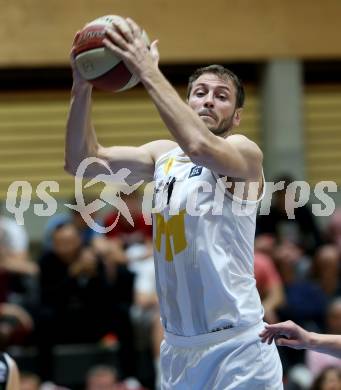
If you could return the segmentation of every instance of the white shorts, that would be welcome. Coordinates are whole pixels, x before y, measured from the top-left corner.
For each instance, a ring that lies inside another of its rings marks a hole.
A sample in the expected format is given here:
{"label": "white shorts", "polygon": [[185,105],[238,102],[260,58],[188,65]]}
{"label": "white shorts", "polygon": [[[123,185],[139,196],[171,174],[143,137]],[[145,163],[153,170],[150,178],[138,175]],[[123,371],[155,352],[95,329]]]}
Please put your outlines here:
{"label": "white shorts", "polygon": [[165,338],[161,344],[161,354],[160,358],[161,368],[161,390],[168,390],[282,390],[282,367],[277,349],[274,343],[270,345],[260,342],[259,333],[265,328],[262,321],[254,326],[233,328],[191,337],[178,336],[165,332]]}

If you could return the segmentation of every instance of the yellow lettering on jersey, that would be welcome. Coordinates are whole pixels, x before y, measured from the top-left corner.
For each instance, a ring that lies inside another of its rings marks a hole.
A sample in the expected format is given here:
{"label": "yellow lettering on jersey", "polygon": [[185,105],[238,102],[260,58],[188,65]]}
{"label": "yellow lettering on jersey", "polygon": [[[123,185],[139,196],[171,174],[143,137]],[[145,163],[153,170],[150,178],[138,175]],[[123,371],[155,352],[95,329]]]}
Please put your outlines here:
{"label": "yellow lettering on jersey", "polygon": [[160,252],[161,248],[162,237],[165,236],[165,259],[170,262],[173,261],[173,254],[171,244],[171,236],[173,240],[174,251],[174,255],[182,251],[187,247],[187,243],[185,235],[185,225],[184,220],[185,210],[181,210],[178,215],[174,215],[166,222],[164,218],[160,213],[155,213],[156,232],[156,236],[154,241],[156,249]]}
{"label": "yellow lettering on jersey", "polygon": [[171,158],[168,158],[166,162],[165,161],[164,170],[165,174],[168,174],[174,162],[174,158],[173,157],[169,157]]}

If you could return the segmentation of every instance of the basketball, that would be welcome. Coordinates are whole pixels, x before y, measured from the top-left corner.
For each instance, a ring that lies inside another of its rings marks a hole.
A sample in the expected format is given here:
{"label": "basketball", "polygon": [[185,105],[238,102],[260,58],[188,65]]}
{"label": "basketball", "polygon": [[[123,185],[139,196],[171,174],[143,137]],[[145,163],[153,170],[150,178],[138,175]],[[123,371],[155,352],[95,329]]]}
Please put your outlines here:
{"label": "basketball", "polygon": [[[120,57],[119,57],[104,46],[102,42],[105,37],[105,28],[112,25],[114,21],[121,21],[126,22],[123,17],[115,15],[107,15],[98,18],[87,24],[81,31],[75,43],[75,62],[80,74],[94,86],[101,90],[113,92],[123,91],[133,87],[139,82],[138,77],[129,71]],[[147,35],[143,30],[142,36],[148,46],[149,40]]]}

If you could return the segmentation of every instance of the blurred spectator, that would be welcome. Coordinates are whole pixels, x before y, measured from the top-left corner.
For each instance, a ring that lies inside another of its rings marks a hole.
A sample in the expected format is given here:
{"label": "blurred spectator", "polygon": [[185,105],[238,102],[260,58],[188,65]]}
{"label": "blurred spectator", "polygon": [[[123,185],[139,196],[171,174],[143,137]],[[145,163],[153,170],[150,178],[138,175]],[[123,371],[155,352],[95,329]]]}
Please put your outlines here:
{"label": "blurred spectator", "polygon": [[10,272],[26,274],[36,274],[38,269],[35,263],[30,261],[28,253],[28,245],[29,243],[27,234],[25,228],[17,224],[13,219],[0,215],[0,268],[4,269]]}
{"label": "blurred spectator", "polygon": [[107,318],[108,307],[103,307],[108,300],[107,295],[108,290],[103,263],[96,256],[91,249],[83,246],[78,232],[72,223],[57,227],[53,235],[53,246],[52,251],[45,253],[40,260],[41,278],[41,297],[42,307],[49,313],[56,323],[56,332],[55,337],[61,341],[94,341],[103,333],[104,323]]}
{"label": "blurred spectator", "polygon": [[259,215],[257,220],[256,231],[256,235],[263,234],[273,234],[276,238],[277,242],[287,241],[288,240],[300,245],[309,253],[313,253],[316,248],[322,244],[322,240],[321,235],[316,223],[310,207],[307,205],[302,206],[295,209],[295,219],[289,219],[286,210],[293,207],[288,203],[296,198],[296,194],[287,194],[289,184],[293,182],[292,178],[288,176],[283,176],[275,180],[275,182],[284,182],[284,189],[276,191],[273,196],[269,215]]}
{"label": "blurred spectator", "polygon": [[[341,368],[341,359],[337,359],[337,358],[330,355],[323,354],[315,351],[308,350],[306,353],[306,363],[308,368],[314,377],[320,374],[322,370],[329,366],[333,366]],[[332,334],[341,335],[341,298],[338,298],[332,301],[328,307],[326,317],[326,323],[327,333]]]}
{"label": "blurred spectator", "polygon": [[[320,331],[323,326],[326,307],[328,300],[321,287],[315,282],[303,277],[300,268],[305,264],[304,257],[302,261],[303,249],[291,242],[285,242],[275,247],[273,257],[274,261],[283,281],[285,296],[285,304],[278,309],[277,313],[280,321],[292,320],[307,329],[315,331]],[[279,351],[282,362],[284,374],[285,376],[289,371],[291,366],[304,362],[304,352],[287,349],[282,349]]]}
{"label": "blurred spectator", "polygon": [[155,277],[154,260],[152,254],[152,245],[149,240],[144,244],[137,244],[130,246],[127,250],[127,256],[129,260],[129,267],[136,275],[134,287],[134,300],[135,304],[133,308],[132,313],[137,342],[137,348],[147,353],[151,350],[154,361],[154,369],[156,376],[156,388],[160,387],[160,345],[163,338],[163,329],[160,320],[160,316]]}
{"label": "blurred spectator", "polygon": [[127,206],[134,222],[134,227],[123,216],[118,214],[117,210],[114,211],[107,215],[104,220],[104,225],[107,227],[111,226],[116,220],[118,218],[117,222],[114,228],[105,235],[110,238],[115,238],[120,239],[124,247],[127,247],[132,244],[137,243],[143,243],[147,240],[151,240],[152,234],[152,228],[150,225],[146,225],[141,209],[141,198],[138,191],[135,191],[128,195],[122,193],[121,197]]}
{"label": "blurred spectator", "polygon": [[339,368],[333,367],[329,367],[324,370],[315,381],[312,386],[310,390],[341,390],[341,371]]}
{"label": "blurred spectator", "polygon": [[135,378],[129,378],[122,382],[119,382],[117,372],[114,368],[103,365],[99,366],[95,366],[87,373],[85,390],[145,390]]}
{"label": "blurred spectator", "polygon": [[[83,218],[81,214],[77,210],[68,209],[68,213],[56,214],[49,219],[45,227],[43,242],[44,249],[49,250],[53,247],[52,238],[54,230],[59,226],[65,224],[73,224],[79,232],[83,246],[92,246],[96,248],[102,248],[103,240],[103,235],[97,232],[91,228]],[[94,213],[90,216],[96,221],[96,213]],[[77,203],[74,198],[71,202],[72,206]],[[91,199],[85,199],[86,204],[91,203]]]}
{"label": "blurred spectator", "polygon": [[0,302],[9,301],[20,305],[35,306],[37,297],[36,284],[36,277],[38,270],[37,265],[30,260],[28,252],[28,237],[26,231],[23,226],[17,225],[13,219],[0,215]]}
{"label": "blurred spectator", "polygon": [[[28,251],[28,240],[26,232],[24,228],[16,224],[14,220],[0,215],[0,346],[3,350],[12,344],[21,344],[26,342],[33,329],[33,321],[31,316],[37,304],[37,281],[36,276],[38,269],[36,265],[29,260]],[[31,310],[31,314],[27,310]]]}
{"label": "blurred spectator", "polygon": [[28,252],[28,237],[26,231],[23,226],[17,225],[13,219],[0,215],[0,303],[5,302],[21,306],[33,316],[38,304],[38,279],[37,281],[38,268],[37,264],[31,261]]}
{"label": "blurred spectator", "polygon": [[21,344],[25,342],[31,333],[33,329],[33,320],[29,313],[19,306],[14,304],[2,303],[0,306],[0,349],[5,350],[9,346],[15,344]]}
{"label": "blurred spectator", "polygon": [[118,375],[115,369],[108,366],[95,366],[87,373],[85,390],[114,390],[118,382]]}
{"label": "blurred spectator", "polygon": [[310,322],[313,321],[320,329],[323,325],[323,321],[327,302],[327,298],[322,289],[318,284],[310,280],[299,277],[300,273],[296,270],[300,264],[300,260],[302,256],[302,249],[289,241],[276,247],[274,254],[274,259],[284,284],[286,300],[286,305],[280,311],[280,320],[283,321],[291,319],[303,327],[307,327],[311,326]]}
{"label": "blurred spectator", "polygon": [[19,390],[19,373],[17,365],[15,361],[6,353],[0,353],[0,390]]}
{"label": "blurred spectator", "polygon": [[121,365],[120,369],[123,376],[128,376],[135,375],[135,359],[131,358],[135,355],[134,336],[130,313],[133,302],[133,294],[135,274],[127,268],[127,257],[118,243],[114,240],[105,239],[109,242],[103,258],[109,290],[108,294],[110,298],[110,305],[113,307],[112,312],[112,320],[114,325],[114,329],[119,339],[120,343],[119,355]]}
{"label": "blurred spectator", "polygon": [[274,235],[266,233],[262,234],[260,234],[255,237],[254,249],[256,253],[257,252],[262,253],[272,258],[276,245],[276,240],[274,236]]}
{"label": "blurred spectator", "polygon": [[330,218],[329,222],[326,229],[327,237],[328,241],[336,246],[340,257],[341,255],[341,208],[337,208],[333,214]]}
{"label": "blurred spectator", "polygon": [[108,241],[102,258],[98,256],[92,247],[83,246],[79,232],[74,225],[69,223],[56,227],[53,234],[53,243],[52,250],[44,253],[40,261],[41,275],[41,299],[42,305],[40,319],[39,342],[43,351],[41,357],[42,375],[45,380],[51,377],[51,364],[45,356],[50,356],[52,346],[58,343],[70,344],[83,343],[95,343],[101,341],[105,344],[119,338],[119,356],[123,375],[130,375],[134,373],[134,365],[130,357],[134,356],[133,341],[133,334],[129,314],[133,298],[133,287],[134,275],[127,268],[120,256],[116,257],[117,252],[112,242]]}
{"label": "blurred spectator", "polygon": [[283,286],[280,276],[270,257],[260,252],[255,251],[254,269],[257,288],[265,311],[265,315],[264,318],[266,322],[271,323],[278,322],[278,318],[276,313],[277,309],[283,305],[285,301]]}
{"label": "blurred spectator", "polygon": [[340,269],[340,264],[338,250],[336,246],[332,245],[325,245],[317,250],[314,261],[312,272],[313,276],[316,281],[320,286],[328,298],[332,298],[334,297],[341,296]]}
{"label": "blurred spectator", "polygon": [[[41,276],[40,280],[41,288],[41,306],[38,335],[41,346],[49,356],[52,346],[58,343],[69,343],[96,342],[103,336],[112,329],[113,308],[110,301],[110,293],[103,263],[94,253],[91,249],[83,246],[78,230],[71,224],[57,226],[53,234],[53,246],[51,251],[45,253],[40,260]],[[47,376],[43,373],[43,379],[48,379],[51,374],[46,367]],[[47,358],[43,358],[42,363],[47,364]]]}
{"label": "blurred spectator", "polygon": [[35,374],[30,372],[21,372],[20,375],[20,390],[40,390],[41,381],[39,377]]}

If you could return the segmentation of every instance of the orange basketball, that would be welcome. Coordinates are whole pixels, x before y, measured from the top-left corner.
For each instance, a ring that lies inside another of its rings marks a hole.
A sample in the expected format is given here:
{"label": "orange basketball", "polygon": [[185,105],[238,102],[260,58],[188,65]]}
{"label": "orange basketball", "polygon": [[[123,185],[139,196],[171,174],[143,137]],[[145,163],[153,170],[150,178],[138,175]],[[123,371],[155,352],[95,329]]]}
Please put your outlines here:
{"label": "orange basketball", "polygon": [[[126,22],[124,18],[116,15],[108,15],[100,17],[89,23],[81,30],[75,45],[75,62],[78,69],[82,76],[97,88],[106,91],[116,92],[126,90],[136,85],[139,81],[138,77],[130,72],[125,65],[121,58],[106,48],[102,42],[105,37],[105,28],[112,25],[113,21],[118,20]],[[147,34],[143,31],[142,36],[148,46],[149,40]]]}

